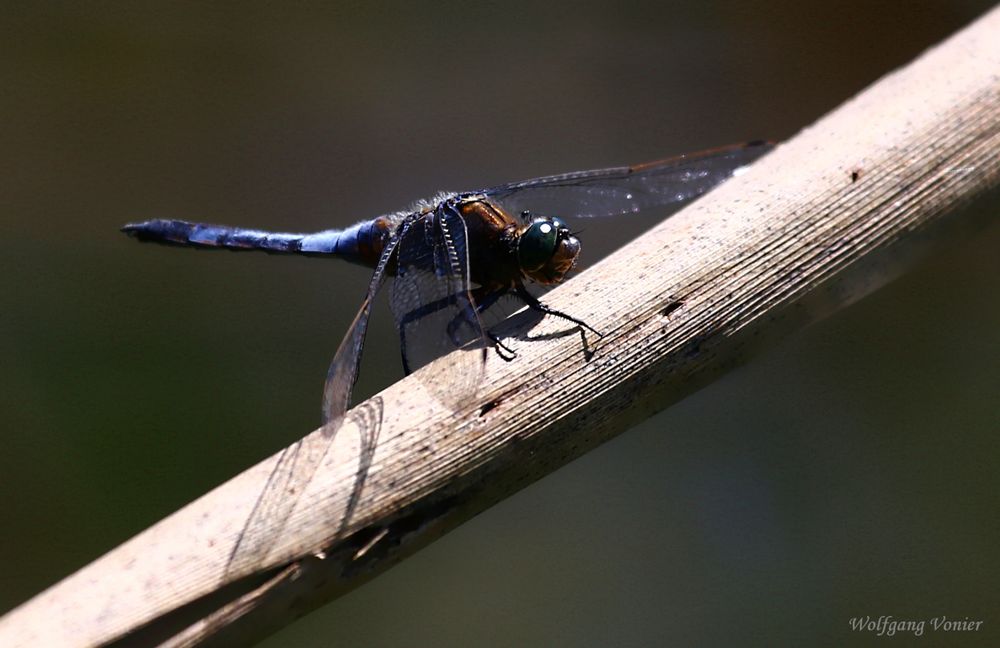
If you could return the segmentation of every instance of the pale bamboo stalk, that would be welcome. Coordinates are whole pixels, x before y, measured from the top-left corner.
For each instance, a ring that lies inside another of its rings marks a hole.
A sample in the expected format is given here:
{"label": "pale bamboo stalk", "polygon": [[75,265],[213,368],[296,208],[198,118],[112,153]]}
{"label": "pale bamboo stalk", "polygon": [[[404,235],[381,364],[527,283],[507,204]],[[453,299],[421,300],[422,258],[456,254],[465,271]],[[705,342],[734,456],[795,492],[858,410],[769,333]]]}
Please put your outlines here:
{"label": "pale bamboo stalk", "polygon": [[[549,317],[529,331],[534,340],[514,340],[519,357],[509,364],[490,356],[478,397],[447,407],[430,395],[419,375],[406,378],[357,408],[331,442],[318,430],[306,438],[302,453],[323,459],[284,527],[276,523],[269,554],[257,561],[230,562],[235,544],[279,456],[272,457],[229,481],[0,619],[0,646],[91,645],[112,641],[199,598],[203,609],[178,614],[131,637],[139,644],[161,639],[173,645],[251,641],[291,621],[295,616],[352,588],[487,507],[704,385],[770,342],[867,293],[907,267],[918,244],[933,245],[950,213],[996,185],[1000,176],[1000,9],[996,9],[901,71],[890,74],[735,178],[626,248],[546,295],[549,304],[583,318],[606,336],[545,336],[565,330],[565,322]],[[269,570],[278,575],[247,593],[249,586],[219,590],[237,579]],[[376,441],[364,462],[362,440]]]}

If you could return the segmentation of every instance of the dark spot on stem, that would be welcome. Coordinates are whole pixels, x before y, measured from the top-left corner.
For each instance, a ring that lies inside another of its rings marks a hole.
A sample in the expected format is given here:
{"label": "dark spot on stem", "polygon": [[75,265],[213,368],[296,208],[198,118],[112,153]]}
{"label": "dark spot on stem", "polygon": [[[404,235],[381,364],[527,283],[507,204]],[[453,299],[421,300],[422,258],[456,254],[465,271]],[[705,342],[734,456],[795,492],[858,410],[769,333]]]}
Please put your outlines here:
{"label": "dark spot on stem", "polygon": [[673,301],[661,310],[661,316],[668,317],[674,312],[683,306],[683,302],[679,301]]}
{"label": "dark spot on stem", "polygon": [[481,417],[497,407],[500,403],[500,399],[496,399],[488,402],[482,406],[479,412],[479,416]]}

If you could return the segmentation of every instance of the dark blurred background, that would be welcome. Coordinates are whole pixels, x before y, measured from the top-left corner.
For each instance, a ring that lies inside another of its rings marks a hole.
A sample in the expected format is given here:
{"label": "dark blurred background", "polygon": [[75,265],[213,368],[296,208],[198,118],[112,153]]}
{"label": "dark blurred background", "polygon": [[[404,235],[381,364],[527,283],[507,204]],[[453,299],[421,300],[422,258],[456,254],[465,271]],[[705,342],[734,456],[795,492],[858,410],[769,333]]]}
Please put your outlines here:
{"label": "dark blurred background", "polygon": [[[3,556],[0,609],[9,609],[316,426],[325,367],[362,298],[367,271],[319,260],[198,252],[139,245],[116,231],[129,220],[174,217],[295,230],[323,229],[399,208],[441,189],[466,189],[554,172],[634,162],[756,138],[786,139],[865,87],[970,22],[992,4],[973,1],[751,3],[690,0],[682,2],[468,3],[87,3],[4,4],[0,128],[0,300]],[[927,634],[921,645],[997,645],[1000,619],[998,494],[1000,229],[994,226],[936,250],[908,275],[497,506],[393,570],[268,640],[268,646],[845,645],[879,641],[849,629],[852,616],[984,619],[979,634]],[[388,311],[374,321],[360,394],[372,393],[399,377],[398,354]],[[584,250],[590,263],[611,250],[592,238]],[[972,210],[1000,209],[987,200]]]}

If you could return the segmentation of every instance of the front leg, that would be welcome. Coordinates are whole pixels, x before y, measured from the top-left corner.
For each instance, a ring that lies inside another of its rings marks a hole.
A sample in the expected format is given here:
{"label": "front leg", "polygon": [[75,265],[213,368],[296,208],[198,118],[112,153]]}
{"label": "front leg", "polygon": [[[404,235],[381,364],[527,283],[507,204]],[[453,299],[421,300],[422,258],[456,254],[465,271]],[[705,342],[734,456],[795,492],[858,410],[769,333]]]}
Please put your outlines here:
{"label": "front leg", "polygon": [[599,337],[603,337],[603,334],[599,332],[585,322],[566,313],[553,309],[542,303],[530,293],[519,280],[515,285],[515,292],[519,298],[523,300],[531,309],[541,312],[547,315],[552,315],[571,322],[594,333]]}

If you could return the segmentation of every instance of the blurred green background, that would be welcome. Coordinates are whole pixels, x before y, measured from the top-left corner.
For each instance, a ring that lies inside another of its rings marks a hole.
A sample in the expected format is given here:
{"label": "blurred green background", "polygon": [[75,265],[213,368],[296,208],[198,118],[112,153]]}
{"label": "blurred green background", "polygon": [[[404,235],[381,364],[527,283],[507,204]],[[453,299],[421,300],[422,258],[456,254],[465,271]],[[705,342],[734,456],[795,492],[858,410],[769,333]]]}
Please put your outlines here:
{"label": "blurred green background", "polygon": [[[0,610],[11,608],[316,426],[325,367],[362,298],[367,271],[319,260],[197,252],[138,245],[116,231],[130,219],[174,217],[296,230],[323,229],[399,208],[441,189],[465,189],[555,172],[639,161],[757,138],[786,139],[884,74],[970,22],[993,3],[975,2],[688,2],[466,3],[67,3],[5,4],[2,10],[0,297],[3,555]],[[938,249],[909,274],[485,513],[400,566],[269,639],[267,646],[866,645],[887,640],[849,630],[852,616],[981,618],[985,627],[975,635],[925,634],[921,645],[997,645],[1000,604],[1000,478],[999,227]],[[399,376],[398,352],[388,311],[379,311],[358,393],[371,394]],[[583,240],[588,263],[613,247],[595,237]],[[1000,210],[995,200],[970,209]]]}

